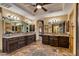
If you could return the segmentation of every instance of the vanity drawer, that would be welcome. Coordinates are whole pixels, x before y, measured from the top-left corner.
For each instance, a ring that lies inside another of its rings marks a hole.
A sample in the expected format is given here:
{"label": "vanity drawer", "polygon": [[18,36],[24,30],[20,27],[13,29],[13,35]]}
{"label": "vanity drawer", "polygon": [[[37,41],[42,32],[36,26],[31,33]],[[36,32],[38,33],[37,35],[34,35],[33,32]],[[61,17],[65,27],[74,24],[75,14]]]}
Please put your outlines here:
{"label": "vanity drawer", "polygon": [[9,40],[8,38],[8,42],[9,44],[13,43],[18,42],[18,38],[10,38]]}
{"label": "vanity drawer", "polygon": [[49,45],[53,46],[58,47],[58,38],[53,36],[50,36],[49,39]]}

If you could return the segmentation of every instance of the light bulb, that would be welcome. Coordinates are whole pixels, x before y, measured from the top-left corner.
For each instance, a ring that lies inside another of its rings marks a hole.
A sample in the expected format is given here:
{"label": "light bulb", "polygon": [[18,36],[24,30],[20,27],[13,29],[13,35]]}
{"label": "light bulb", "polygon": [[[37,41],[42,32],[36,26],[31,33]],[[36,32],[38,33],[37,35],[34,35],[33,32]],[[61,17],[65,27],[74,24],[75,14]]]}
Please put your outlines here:
{"label": "light bulb", "polygon": [[41,5],[37,5],[37,8],[40,9],[41,9]]}

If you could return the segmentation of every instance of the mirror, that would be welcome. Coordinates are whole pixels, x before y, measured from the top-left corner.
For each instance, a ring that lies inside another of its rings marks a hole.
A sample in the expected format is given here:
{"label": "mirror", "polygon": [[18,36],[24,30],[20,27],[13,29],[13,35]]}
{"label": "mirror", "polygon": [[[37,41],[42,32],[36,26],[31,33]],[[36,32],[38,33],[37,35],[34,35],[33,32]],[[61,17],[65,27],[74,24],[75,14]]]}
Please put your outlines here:
{"label": "mirror", "polygon": [[[4,31],[3,29],[4,34],[16,33],[23,32],[25,33],[26,32],[34,31],[34,26],[32,26],[27,22],[25,22],[19,19],[18,20],[9,18],[7,17],[3,17],[3,27]],[[31,28],[33,29],[30,29]]]}

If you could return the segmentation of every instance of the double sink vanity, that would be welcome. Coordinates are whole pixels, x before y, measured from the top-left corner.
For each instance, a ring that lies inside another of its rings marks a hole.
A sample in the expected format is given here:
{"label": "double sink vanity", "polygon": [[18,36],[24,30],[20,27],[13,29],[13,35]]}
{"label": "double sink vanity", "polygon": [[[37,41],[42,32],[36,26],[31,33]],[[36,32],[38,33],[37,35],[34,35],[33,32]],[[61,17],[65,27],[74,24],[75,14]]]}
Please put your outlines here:
{"label": "double sink vanity", "polygon": [[42,43],[48,45],[55,46],[53,47],[58,47],[69,48],[69,35],[65,34],[43,34],[39,35],[42,37]]}
{"label": "double sink vanity", "polygon": [[31,32],[27,33],[18,33],[5,35],[3,37],[3,52],[5,52],[9,53],[16,50],[29,44],[31,44],[31,43],[36,41],[36,36],[35,32]]}

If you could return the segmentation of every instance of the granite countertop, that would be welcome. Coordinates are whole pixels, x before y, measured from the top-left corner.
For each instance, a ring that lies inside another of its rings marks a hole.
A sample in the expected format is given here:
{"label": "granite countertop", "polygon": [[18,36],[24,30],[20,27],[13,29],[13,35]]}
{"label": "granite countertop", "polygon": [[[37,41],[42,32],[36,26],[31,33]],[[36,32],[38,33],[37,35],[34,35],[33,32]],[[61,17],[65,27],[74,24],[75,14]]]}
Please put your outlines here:
{"label": "granite countertop", "polygon": [[30,32],[26,33],[18,33],[10,34],[6,35],[8,34],[4,35],[3,34],[3,38],[9,38],[18,37],[25,36],[34,35],[36,33],[34,32]]}
{"label": "granite countertop", "polygon": [[56,34],[52,34],[48,33],[50,34],[46,33],[44,34],[40,34],[42,37],[42,35],[53,36],[65,36],[69,37],[69,34],[61,33]]}

